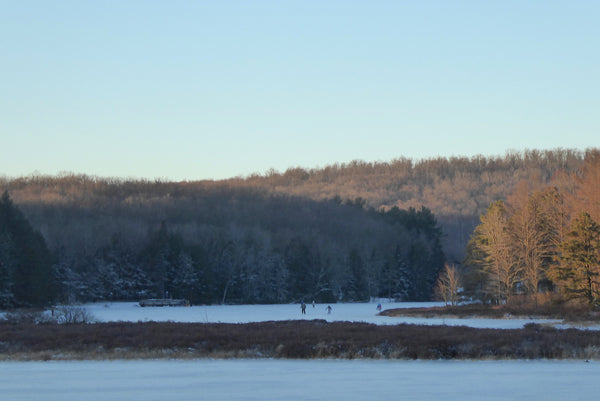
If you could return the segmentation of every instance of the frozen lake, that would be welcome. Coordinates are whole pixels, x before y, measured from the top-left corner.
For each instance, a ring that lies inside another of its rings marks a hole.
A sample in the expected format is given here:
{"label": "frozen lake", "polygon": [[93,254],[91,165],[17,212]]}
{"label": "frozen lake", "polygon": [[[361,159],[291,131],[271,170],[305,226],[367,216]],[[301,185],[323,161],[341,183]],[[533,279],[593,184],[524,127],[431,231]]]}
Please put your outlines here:
{"label": "frozen lake", "polygon": [[442,400],[446,401],[487,400],[510,401],[528,400],[597,400],[600,392],[600,362],[566,361],[354,361],[328,360],[306,361],[274,360],[197,360],[191,361],[36,362],[0,362],[0,393],[3,400],[86,401],[103,400],[153,401],[178,400],[244,401],[259,400],[341,400],[345,401],[384,400]]}
{"label": "frozen lake", "polygon": [[[324,319],[328,321],[341,321],[364,322],[381,325],[398,324],[402,323],[432,325],[460,325],[478,328],[491,328],[506,329],[521,328],[528,323],[535,323],[560,324],[561,320],[525,319],[520,318],[502,319],[482,319],[422,318],[377,316],[376,303],[343,303],[331,304],[333,310],[329,315],[326,310],[327,304],[307,305],[306,314],[302,316],[299,304],[253,305],[222,305],[179,307],[140,307],[137,303],[129,302],[122,303],[98,303],[84,305],[85,309],[99,322],[120,321],[142,322],[151,321],[195,322],[208,323],[220,322],[225,323],[241,323],[280,320],[313,319]],[[400,303],[389,302],[382,303],[383,309],[435,306],[444,305],[440,303]]]}
{"label": "frozen lake", "polygon": [[[155,401],[174,400],[299,400],[439,400],[452,401],[479,400],[597,400],[600,389],[600,361],[410,361],[378,360],[202,360],[176,360],[11,362],[0,362],[0,396],[2,400],[88,401],[101,400]],[[332,304],[332,314],[327,313],[326,304],[308,305],[306,316],[301,314],[299,305],[243,305],[143,308],[134,303],[96,303],[83,305],[97,321],[135,321],[216,322],[240,323],[272,320],[317,319],[352,321],[380,324],[395,324],[402,323],[464,325],[476,327],[516,328],[537,320],[523,319],[436,319],[392,318],[377,316],[376,303]],[[436,303],[383,303],[384,309],[407,307],[440,305]]]}

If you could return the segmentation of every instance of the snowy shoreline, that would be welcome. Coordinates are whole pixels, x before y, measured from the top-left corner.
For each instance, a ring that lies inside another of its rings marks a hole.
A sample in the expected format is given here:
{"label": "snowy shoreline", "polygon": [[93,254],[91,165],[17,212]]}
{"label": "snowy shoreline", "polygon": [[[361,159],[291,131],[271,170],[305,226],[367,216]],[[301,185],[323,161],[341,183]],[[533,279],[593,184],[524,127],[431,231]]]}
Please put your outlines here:
{"label": "snowy shoreline", "polygon": [[[46,401],[113,400],[147,401],[182,400],[240,401],[259,400],[332,400],[355,401],[371,399],[385,400],[398,399],[424,400],[443,399],[448,401],[491,400],[523,400],[542,399],[550,401],[572,399],[596,401],[600,386],[597,378],[600,374],[600,362],[596,360],[573,359],[565,360],[405,360],[363,359],[359,360],[331,359],[292,360],[287,359],[166,359],[112,360],[0,362],[0,387],[3,397],[10,400],[42,399]],[[301,315],[299,305],[243,305],[143,308],[134,303],[97,303],[82,305],[99,322],[214,322],[245,323],[265,321],[304,320],[350,321],[370,323],[382,326],[406,323],[406,319],[377,316],[376,304],[333,304],[333,312],[328,315],[324,305],[309,305],[306,316]],[[442,324],[455,323],[478,324],[478,328],[489,328],[490,323],[503,328],[520,328],[531,319],[453,319],[442,319]],[[424,305],[387,303],[383,309]],[[437,319],[408,319],[414,322],[426,320],[432,325]]]}
{"label": "snowy shoreline", "polygon": [[[380,316],[374,302],[362,303],[342,303],[332,304],[332,313],[327,313],[327,304],[307,305],[306,314],[301,313],[300,305],[294,304],[250,305],[203,305],[187,307],[161,307],[143,308],[134,302],[117,302],[113,303],[95,303],[82,305],[97,322],[151,322],[212,323],[248,323],[268,321],[324,319],[329,322],[339,321],[360,322],[381,325],[394,325],[398,324],[464,326],[475,328],[504,329],[519,329],[530,323],[545,325],[563,329],[570,328],[593,330],[600,330],[600,325],[568,324],[558,319],[531,318],[517,318],[513,317],[501,319],[488,318],[416,317],[396,317]],[[382,302],[383,310],[391,309],[440,306],[444,303],[434,302]]]}

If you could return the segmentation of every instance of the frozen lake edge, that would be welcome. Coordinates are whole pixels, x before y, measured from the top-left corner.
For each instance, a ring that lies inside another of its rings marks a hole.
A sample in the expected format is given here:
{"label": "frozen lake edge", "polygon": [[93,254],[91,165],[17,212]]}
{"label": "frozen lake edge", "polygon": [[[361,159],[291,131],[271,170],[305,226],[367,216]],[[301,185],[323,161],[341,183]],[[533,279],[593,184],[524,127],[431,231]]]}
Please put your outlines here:
{"label": "frozen lake edge", "polygon": [[[378,315],[377,302],[355,303],[341,303],[331,304],[333,312],[327,313],[327,304],[308,304],[306,314],[302,315],[299,304],[243,305],[201,305],[189,307],[140,307],[136,302],[117,302],[115,303],[97,303],[82,305],[93,318],[100,322],[126,321],[131,322],[147,322],[151,321],[162,322],[211,323],[245,323],[266,321],[323,319],[329,322],[338,321],[361,322],[379,325],[393,325],[402,324],[464,326],[476,328],[507,329],[523,328],[526,324],[533,323],[560,328],[573,328],[589,330],[600,330],[600,325],[589,326],[574,324],[565,324],[561,319],[521,318],[514,317],[501,319],[480,317],[474,318],[462,318],[440,317],[429,318],[421,317],[391,317]],[[442,306],[441,302],[382,302],[383,310],[421,307]]]}
{"label": "frozen lake edge", "polygon": [[[97,320],[97,324],[77,325],[6,325],[0,341],[3,345],[2,360],[74,360],[159,359],[240,358],[315,359],[327,358],[411,360],[459,359],[464,360],[536,359],[541,358],[564,359],[600,359],[600,340],[593,330],[559,330],[547,325],[545,320],[517,319],[440,319],[437,324],[429,319],[407,318],[419,324],[408,324],[407,319],[379,316],[374,303],[354,304],[334,304],[330,314],[325,305],[310,305],[305,314],[300,313],[299,305],[241,305],[144,308],[131,303],[90,304],[82,306]],[[384,307],[411,306],[415,304],[390,304]]]}
{"label": "frozen lake edge", "polygon": [[322,360],[302,361],[278,360],[221,360],[165,361],[47,362],[0,362],[0,386],[4,398],[12,401],[42,399],[46,401],[97,400],[163,401],[167,399],[176,400],[248,401],[255,400],[335,400],[354,401],[372,399],[384,400],[399,399],[423,400],[442,399],[447,401],[490,400],[595,400],[600,389],[600,363],[577,361],[373,361]]}

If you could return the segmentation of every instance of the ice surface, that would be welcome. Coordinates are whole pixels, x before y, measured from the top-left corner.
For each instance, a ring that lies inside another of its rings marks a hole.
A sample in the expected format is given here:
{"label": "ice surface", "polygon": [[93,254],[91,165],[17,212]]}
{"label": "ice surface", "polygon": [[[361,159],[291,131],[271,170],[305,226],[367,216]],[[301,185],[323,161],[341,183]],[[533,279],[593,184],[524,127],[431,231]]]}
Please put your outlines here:
{"label": "ice surface", "polygon": [[354,361],[328,360],[306,361],[275,360],[197,360],[191,361],[31,362],[0,362],[0,396],[2,400],[86,401],[103,400],[153,401],[186,400],[245,400],[345,400],[442,400],[446,401],[527,400],[597,400],[600,389],[600,363],[579,361]]}
{"label": "ice surface", "polygon": [[[478,328],[493,328],[504,329],[521,328],[528,323],[545,323],[558,324],[561,320],[527,319],[518,318],[504,319],[487,319],[483,318],[469,319],[445,318],[422,318],[377,316],[376,303],[341,303],[331,304],[332,308],[331,314],[326,313],[327,304],[307,305],[306,315],[302,315],[299,304],[256,305],[225,305],[178,307],[150,307],[142,308],[136,303],[98,303],[85,305],[86,310],[99,322],[118,321],[151,321],[244,323],[276,320],[317,319],[324,319],[328,321],[341,321],[364,322],[381,325],[397,324],[402,323],[432,325],[460,325]],[[382,304],[384,309],[436,306],[444,305],[440,303],[399,303],[390,302]]]}
{"label": "ice surface", "polygon": [[[159,401],[176,400],[299,400],[443,400],[448,401],[485,400],[597,400],[600,389],[600,361],[450,361],[314,360],[265,360],[121,361],[0,362],[0,400],[88,401],[101,400]],[[393,318],[377,316],[376,303],[332,304],[333,312],[327,315],[326,304],[308,305],[306,316],[300,314],[300,305],[243,305],[143,308],[134,303],[97,303],[83,306],[99,321],[135,321],[222,322],[238,323],[270,320],[315,319],[358,321],[380,324],[406,323],[464,325],[479,327],[516,328],[538,320],[520,319],[435,319]],[[419,306],[430,306],[439,304],[384,303],[384,309]]]}

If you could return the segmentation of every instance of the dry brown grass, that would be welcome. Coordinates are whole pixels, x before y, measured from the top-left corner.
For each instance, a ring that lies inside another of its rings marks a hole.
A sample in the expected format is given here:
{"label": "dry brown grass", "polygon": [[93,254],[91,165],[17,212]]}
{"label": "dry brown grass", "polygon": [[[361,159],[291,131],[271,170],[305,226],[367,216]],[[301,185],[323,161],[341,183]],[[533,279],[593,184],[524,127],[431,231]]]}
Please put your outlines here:
{"label": "dry brown grass", "polygon": [[379,326],[362,323],[333,322],[314,320],[232,324],[170,323],[116,323],[60,325],[56,324],[0,324],[0,360],[103,359],[271,358],[313,359],[319,358],[428,359],[512,359],[567,358],[600,359],[600,337],[597,332],[574,330],[559,330],[532,324],[523,329],[513,330],[478,329],[463,327],[403,325],[393,326]]}
{"label": "dry brown grass", "polygon": [[481,317],[486,318],[496,318],[500,319],[514,317],[536,318],[561,319],[568,322],[583,322],[596,323],[600,322],[600,312],[592,309],[587,305],[575,302],[562,302],[549,298],[536,304],[530,299],[524,297],[520,298],[515,297],[510,303],[503,305],[470,304],[455,306],[449,306],[421,308],[392,309],[383,311],[380,315],[391,316],[430,317],[475,318]]}

